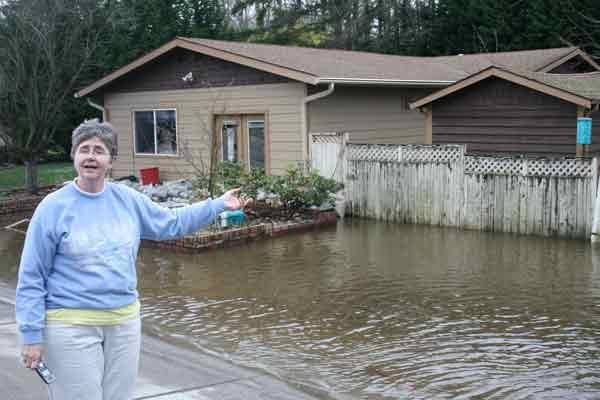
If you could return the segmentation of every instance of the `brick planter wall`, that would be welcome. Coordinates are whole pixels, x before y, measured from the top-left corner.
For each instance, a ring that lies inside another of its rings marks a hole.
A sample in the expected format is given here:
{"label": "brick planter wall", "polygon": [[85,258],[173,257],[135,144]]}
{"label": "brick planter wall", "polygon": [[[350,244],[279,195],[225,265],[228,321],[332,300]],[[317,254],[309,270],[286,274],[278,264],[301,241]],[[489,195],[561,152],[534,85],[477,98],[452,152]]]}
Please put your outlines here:
{"label": "brick planter wall", "polygon": [[197,252],[209,249],[228,247],[249,242],[264,237],[268,237],[279,236],[290,233],[308,230],[327,225],[332,225],[337,223],[337,217],[335,211],[328,211],[324,212],[314,212],[311,220],[299,222],[279,223],[265,223],[257,225],[228,230],[220,232],[202,233],[176,240],[160,241],[142,240],[142,246],[188,252]]}
{"label": "brick planter wall", "polygon": [[54,185],[40,188],[37,194],[28,194],[23,190],[15,190],[7,192],[8,196],[7,200],[0,200],[0,216],[5,217],[13,215],[21,215],[27,213],[32,213],[44,197],[51,192],[59,188]]}

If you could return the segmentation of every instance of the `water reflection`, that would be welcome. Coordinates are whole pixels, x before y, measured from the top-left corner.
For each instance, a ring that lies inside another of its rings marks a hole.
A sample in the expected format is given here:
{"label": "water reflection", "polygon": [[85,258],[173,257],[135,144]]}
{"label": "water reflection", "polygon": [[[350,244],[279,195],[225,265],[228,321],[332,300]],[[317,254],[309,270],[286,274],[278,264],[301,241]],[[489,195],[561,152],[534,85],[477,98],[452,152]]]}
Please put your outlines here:
{"label": "water reflection", "polygon": [[[271,370],[284,378],[369,399],[405,398],[418,399],[472,398],[493,399],[516,398],[600,398],[600,367],[597,362],[600,346],[600,252],[584,241],[569,241],[359,221],[342,222],[335,228],[195,255],[167,253],[163,250],[143,249],[140,255],[139,278],[145,324],[156,334],[176,337],[198,347],[226,355],[234,361]],[[9,240],[8,246],[0,245],[2,259],[16,258],[19,241],[0,235],[0,241]],[[0,275],[10,279],[15,267]]]}

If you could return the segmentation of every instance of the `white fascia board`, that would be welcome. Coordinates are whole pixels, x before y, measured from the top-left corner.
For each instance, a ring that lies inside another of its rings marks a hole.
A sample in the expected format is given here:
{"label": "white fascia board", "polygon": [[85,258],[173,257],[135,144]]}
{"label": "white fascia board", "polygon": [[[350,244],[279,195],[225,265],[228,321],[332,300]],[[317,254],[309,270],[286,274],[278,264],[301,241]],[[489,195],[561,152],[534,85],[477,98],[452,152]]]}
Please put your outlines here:
{"label": "white fascia board", "polygon": [[382,79],[356,78],[341,78],[323,77],[318,79],[318,84],[330,83],[364,85],[379,85],[402,86],[447,86],[455,83],[457,81],[441,80],[404,80]]}

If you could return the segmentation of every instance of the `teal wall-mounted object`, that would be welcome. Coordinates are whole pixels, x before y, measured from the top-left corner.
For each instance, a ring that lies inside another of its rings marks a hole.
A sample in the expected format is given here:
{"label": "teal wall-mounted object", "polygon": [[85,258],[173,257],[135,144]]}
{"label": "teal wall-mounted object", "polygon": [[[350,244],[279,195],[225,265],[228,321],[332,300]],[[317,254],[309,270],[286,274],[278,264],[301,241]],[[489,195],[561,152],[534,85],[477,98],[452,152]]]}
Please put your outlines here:
{"label": "teal wall-mounted object", "polygon": [[584,117],[579,117],[577,120],[577,139],[576,143],[579,144],[587,145],[591,144],[591,138],[592,118]]}

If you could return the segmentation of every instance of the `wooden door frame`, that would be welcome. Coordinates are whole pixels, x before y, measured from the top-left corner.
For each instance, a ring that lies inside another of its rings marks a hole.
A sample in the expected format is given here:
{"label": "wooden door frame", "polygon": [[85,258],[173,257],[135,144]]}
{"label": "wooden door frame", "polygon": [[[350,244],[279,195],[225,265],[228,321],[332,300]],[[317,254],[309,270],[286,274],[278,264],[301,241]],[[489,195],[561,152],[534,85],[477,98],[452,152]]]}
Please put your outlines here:
{"label": "wooden door frame", "polygon": [[240,128],[237,133],[238,147],[237,157],[239,162],[241,162],[245,169],[249,167],[249,139],[248,122],[262,119],[264,126],[264,143],[265,173],[270,175],[271,163],[271,156],[270,151],[271,147],[270,122],[268,111],[263,111],[249,112],[230,112],[213,115],[213,124],[214,128],[213,133],[213,142],[219,151],[213,153],[217,161],[222,161],[222,130],[224,122],[229,121],[236,121]]}

